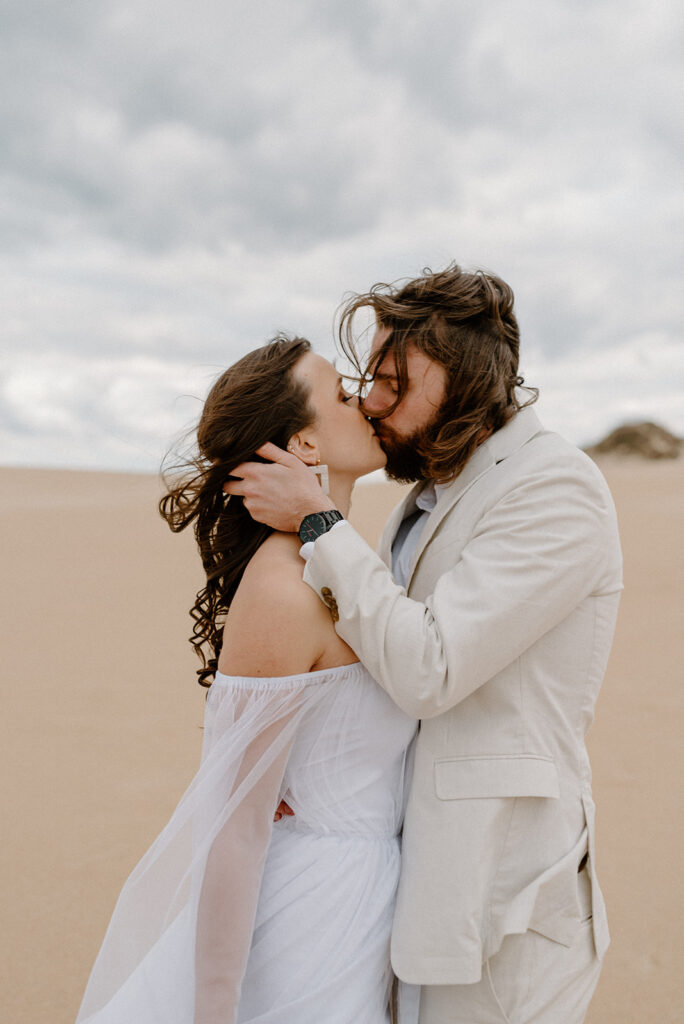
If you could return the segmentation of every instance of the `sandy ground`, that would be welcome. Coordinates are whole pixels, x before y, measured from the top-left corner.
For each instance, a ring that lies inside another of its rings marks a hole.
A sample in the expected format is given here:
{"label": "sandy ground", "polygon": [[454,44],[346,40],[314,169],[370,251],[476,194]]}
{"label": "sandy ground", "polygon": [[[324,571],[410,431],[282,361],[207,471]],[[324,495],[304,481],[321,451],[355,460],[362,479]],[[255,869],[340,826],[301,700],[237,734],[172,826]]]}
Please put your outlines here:
{"label": "sandy ground", "polygon": [[[122,883],[168,817],[195,770],[200,752],[203,693],[195,684],[195,659],[187,644],[189,604],[200,579],[192,536],[172,536],[156,514],[157,480],[142,476],[0,469],[0,518],[3,538],[2,635],[2,812],[2,946],[0,961],[3,1019],[18,1024],[73,1023],[88,974]],[[682,1019],[680,914],[682,902],[680,742],[684,605],[684,462],[660,464],[632,460],[602,463],[618,505],[626,564],[626,587],[614,650],[590,740],[598,808],[599,870],[609,909],[613,942],[589,1018],[590,1024],[669,1024]],[[398,493],[393,487],[367,484],[357,488],[354,515],[361,531],[374,541]]]}

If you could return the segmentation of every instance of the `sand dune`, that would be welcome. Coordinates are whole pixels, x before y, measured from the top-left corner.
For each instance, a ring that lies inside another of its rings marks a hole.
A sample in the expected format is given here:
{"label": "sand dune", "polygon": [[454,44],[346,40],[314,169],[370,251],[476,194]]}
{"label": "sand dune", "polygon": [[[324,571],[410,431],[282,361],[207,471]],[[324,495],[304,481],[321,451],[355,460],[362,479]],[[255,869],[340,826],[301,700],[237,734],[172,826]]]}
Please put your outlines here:
{"label": "sand dune", "polygon": [[[2,951],[3,1018],[17,1024],[69,1024],[75,1017],[86,980],[122,882],[170,814],[196,767],[200,751],[203,692],[195,684],[195,659],[187,643],[189,606],[201,576],[191,536],[172,536],[154,511],[159,488],[155,478],[131,475],[0,469],[0,516],[3,540],[2,631],[3,754]],[[613,942],[589,1019],[592,1024],[672,1024],[681,1019],[680,981],[681,825],[676,816],[681,790],[679,721],[682,706],[684,459],[668,464],[615,460],[602,464],[618,505],[625,555],[625,592],[615,646],[591,738],[598,816],[599,869],[608,903]],[[372,541],[397,497],[397,488],[369,483],[357,488],[353,517]]]}

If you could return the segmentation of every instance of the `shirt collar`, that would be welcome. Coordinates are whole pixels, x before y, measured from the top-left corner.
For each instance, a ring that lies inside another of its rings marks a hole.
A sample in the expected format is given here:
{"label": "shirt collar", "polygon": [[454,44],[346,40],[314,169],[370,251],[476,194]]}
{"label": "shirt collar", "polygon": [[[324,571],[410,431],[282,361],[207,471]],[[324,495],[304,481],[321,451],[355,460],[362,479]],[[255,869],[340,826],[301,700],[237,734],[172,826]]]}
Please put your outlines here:
{"label": "shirt collar", "polygon": [[442,493],[448,488],[449,484],[438,484],[433,480],[429,480],[419,494],[416,496],[415,501],[416,506],[423,511],[431,512],[435,507]]}

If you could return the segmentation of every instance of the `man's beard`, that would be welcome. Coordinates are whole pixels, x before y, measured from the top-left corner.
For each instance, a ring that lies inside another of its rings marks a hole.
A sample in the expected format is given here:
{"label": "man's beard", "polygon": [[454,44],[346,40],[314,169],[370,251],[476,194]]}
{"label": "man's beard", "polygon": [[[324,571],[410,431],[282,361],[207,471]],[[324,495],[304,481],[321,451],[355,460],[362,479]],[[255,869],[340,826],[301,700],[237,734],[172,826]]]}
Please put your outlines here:
{"label": "man's beard", "polygon": [[391,428],[383,427],[383,420],[371,420],[387,460],[384,470],[390,478],[403,483],[409,483],[428,479],[429,475],[425,453],[429,450],[439,431],[441,420],[437,415],[429,424],[407,437],[399,437]]}

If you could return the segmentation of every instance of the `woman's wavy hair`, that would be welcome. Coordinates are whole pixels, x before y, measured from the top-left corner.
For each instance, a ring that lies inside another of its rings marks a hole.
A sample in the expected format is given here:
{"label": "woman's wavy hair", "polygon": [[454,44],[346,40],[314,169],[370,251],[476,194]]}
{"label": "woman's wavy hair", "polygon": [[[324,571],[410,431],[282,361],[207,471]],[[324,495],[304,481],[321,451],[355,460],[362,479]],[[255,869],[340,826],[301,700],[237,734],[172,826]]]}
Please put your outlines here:
{"label": "woman's wavy hair", "polygon": [[[392,284],[377,283],[366,294],[352,296],[340,309],[339,336],[342,350],[355,368],[360,389],[370,385],[385,355],[392,352],[397,366],[398,392],[396,400],[378,419],[391,414],[406,394],[408,383],[406,352],[410,344],[446,368],[447,390],[431,439],[422,442],[425,477],[444,482],[456,477],[484,437],[501,428],[516,411],[537,401],[538,389],[527,387],[530,398],[522,403],[515,390],[524,386],[524,378],[519,375],[519,328],[513,311],[514,293],[502,279],[483,271],[465,272],[454,262],[439,273],[426,269],[421,277]],[[365,366],[354,335],[353,320],[361,308],[371,308],[378,324],[392,333]]]}
{"label": "woman's wavy hair", "polygon": [[223,634],[225,617],[248,562],[273,530],[251,518],[240,497],[228,496],[221,490],[232,470],[243,461],[256,459],[255,450],[268,441],[285,448],[291,436],[316,421],[307,386],[291,373],[299,360],[311,347],[307,339],[280,335],[242,358],[218,378],[207,396],[196,432],[196,442],[187,456],[161,472],[166,491],[159,503],[159,511],[173,532],[181,532],[192,524],[206,576],[206,586],[199,591],[190,613],[195,622],[190,639],[202,663],[197,682],[208,688],[215,675]]}

